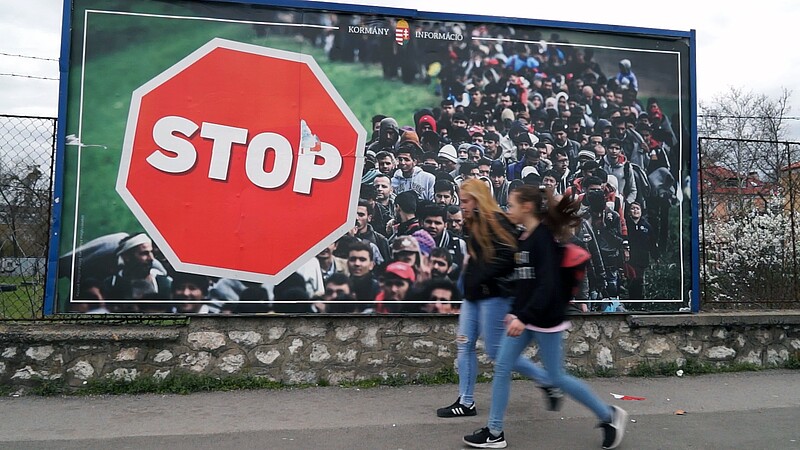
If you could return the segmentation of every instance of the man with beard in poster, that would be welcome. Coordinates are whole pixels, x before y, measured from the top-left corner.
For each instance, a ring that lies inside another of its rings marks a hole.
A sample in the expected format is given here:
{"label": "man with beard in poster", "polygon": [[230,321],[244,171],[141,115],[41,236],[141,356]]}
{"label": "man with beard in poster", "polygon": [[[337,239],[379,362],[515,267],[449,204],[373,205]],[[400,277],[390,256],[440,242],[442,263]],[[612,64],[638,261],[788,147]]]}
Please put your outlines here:
{"label": "man with beard in poster", "polygon": [[170,299],[171,278],[157,270],[153,266],[154,257],[152,241],[145,233],[137,233],[121,240],[115,252],[121,267],[117,273],[104,281],[102,290],[105,298],[110,300],[139,299],[144,297],[153,298]]}

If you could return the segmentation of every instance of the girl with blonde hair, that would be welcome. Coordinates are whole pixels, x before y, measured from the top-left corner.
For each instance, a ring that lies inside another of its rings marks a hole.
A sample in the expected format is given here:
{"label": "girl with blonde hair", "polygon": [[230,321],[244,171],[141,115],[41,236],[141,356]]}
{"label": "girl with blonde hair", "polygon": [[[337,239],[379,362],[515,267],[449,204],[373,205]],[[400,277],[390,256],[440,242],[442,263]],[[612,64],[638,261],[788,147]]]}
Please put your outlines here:
{"label": "girl with blonde hair", "polygon": [[[486,354],[494,361],[505,328],[503,321],[511,306],[512,300],[511,276],[514,270],[513,256],[517,246],[516,229],[507,216],[498,206],[487,185],[479,179],[464,181],[460,191],[461,207],[465,221],[465,231],[469,256],[463,274],[464,301],[461,306],[456,342],[459,380],[459,397],[453,404],[437,410],[437,417],[448,417],[475,416],[477,412],[473,397],[478,370],[476,343],[479,337],[483,338]],[[546,372],[527,358],[520,356],[514,363],[514,370],[537,381],[548,396],[550,410],[557,409],[563,396],[559,390],[551,387]]]}
{"label": "girl with blonde hair", "polygon": [[580,202],[572,197],[555,198],[551,188],[524,185],[513,189],[509,197],[508,219],[524,228],[515,253],[516,297],[509,313],[504,320],[506,333],[502,338],[497,352],[492,385],[492,400],[487,426],[463,437],[463,442],[474,448],[505,448],[507,444],[503,430],[505,411],[509,400],[511,385],[511,371],[516,369],[520,356],[534,339],[538,345],[538,353],[547,372],[549,384],[561,389],[593,412],[599,420],[603,433],[602,449],[612,449],[618,447],[624,435],[628,413],[617,406],[605,403],[584,383],[567,373],[564,366],[563,332],[571,326],[565,312],[590,255],[579,247],[565,244],[571,232],[580,222]]}

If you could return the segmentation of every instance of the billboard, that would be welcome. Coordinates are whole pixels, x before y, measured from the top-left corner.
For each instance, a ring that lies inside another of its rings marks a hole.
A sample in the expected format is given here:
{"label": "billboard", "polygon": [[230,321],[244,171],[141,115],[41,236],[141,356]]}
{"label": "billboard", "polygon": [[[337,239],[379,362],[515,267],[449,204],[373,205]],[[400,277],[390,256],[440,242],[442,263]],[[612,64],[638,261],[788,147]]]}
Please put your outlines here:
{"label": "billboard", "polygon": [[258,313],[457,313],[464,290],[464,271],[471,249],[458,194],[461,183],[472,178],[484,181],[500,209],[506,210],[508,194],[518,184],[548,185],[559,194],[581,198],[585,217],[574,238],[593,255],[588,278],[573,303],[576,311],[674,311],[691,305],[692,259],[691,185],[694,126],[693,33],[687,32],[385,9],[332,4],[130,0],[66,0],[54,232],[52,238],[47,306],[49,313],[235,314]]}

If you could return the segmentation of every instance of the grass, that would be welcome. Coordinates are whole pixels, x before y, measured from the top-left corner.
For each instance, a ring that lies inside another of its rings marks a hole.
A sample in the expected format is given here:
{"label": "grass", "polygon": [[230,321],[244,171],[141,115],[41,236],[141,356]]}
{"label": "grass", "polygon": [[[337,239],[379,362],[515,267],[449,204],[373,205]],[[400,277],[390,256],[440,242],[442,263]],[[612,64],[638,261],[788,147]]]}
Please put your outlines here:
{"label": "grass", "polygon": [[[200,392],[264,389],[296,389],[331,386],[330,381],[322,379],[315,383],[290,384],[252,375],[247,375],[219,378],[211,376],[186,373],[170,374],[162,380],[149,377],[144,377],[129,381],[106,378],[91,380],[81,387],[69,388],[63,380],[38,379],[29,392],[34,395],[44,396],[63,395],[134,395],[150,393],[155,394],[176,394],[183,395]],[[459,381],[455,370],[449,367],[431,375],[422,375],[416,378],[399,375],[364,380],[341,382],[338,386],[344,388],[373,388],[381,386],[430,385],[455,384]],[[0,396],[10,395],[13,391],[9,385],[0,389]],[[478,376],[478,383],[491,381],[490,377]]]}
{"label": "grass", "polygon": [[788,361],[787,360],[783,368],[795,370],[800,370],[800,351],[796,351],[794,356],[790,357]]}
{"label": "grass", "polygon": [[[578,378],[609,378],[618,376],[617,372],[614,368],[597,367],[592,370],[591,371],[580,367],[575,368],[568,368],[567,372],[571,375]],[[519,379],[525,379],[520,377]]]}
{"label": "grass", "polygon": [[[172,374],[161,380],[150,377],[144,377],[129,381],[106,378],[92,380],[82,386],[75,388],[68,387],[63,380],[39,379],[29,391],[30,394],[42,396],[65,395],[128,395],[151,394],[173,394],[184,395],[201,392],[266,389],[272,390],[283,389],[297,389],[334,386],[327,380],[322,379],[315,383],[290,384],[252,375],[245,375],[222,378],[186,373]],[[771,369],[787,369],[800,370],[800,353],[792,356],[784,363],[769,367],[764,367],[749,363],[734,363],[721,366],[703,363],[693,360],[687,360],[685,364],[679,366],[676,362],[642,363],[630,370],[627,375],[631,377],[654,377],[675,376],[677,370],[682,369],[686,375],[760,371]],[[363,380],[341,382],[335,386],[343,388],[374,388],[384,386],[431,385],[458,384],[458,376],[453,368],[447,368],[430,375],[423,375],[413,378],[401,375],[395,375],[384,378],[374,378]],[[581,369],[569,369],[571,375],[582,378],[605,378],[618,376],[617,370],[598,368],[592,372]],[[16,391],[10,386],[0,386],[0,396],[7,396]],[[486,383],[492,381],[490,377],[481,374],[478,378],[478,383]],[[524,379],[516,375],[514,379]]]}
{"label": "grass", "polygon": [[742,362],[736,362],[720,365],[704,363],[689,358],[682,366],[676,362],[659,362],[655,363],[645,362],[640,363],[629,371],[627,375],[633,377],[648,377],[675,376],[678,370],[683,370],[684,375],[700,375],[718,373],[726,373],[756,371],[761,371],[771,369],[791,369],[795,370],[800,369],[800,355],[793,355],[786,362],[772,366],[766,367],[752,363]]}
{"label": "grass", "polygon": [[9,385],[0,385],[0,397],[4,397],[12,395],[12,393],[16,391]]}
{"label": "grass", "polygon": [[[91,381],[83,388],[77,392],[82,395],[112,394],[112,395],[153,393],[160,394],[188,394],[198,392],[262,389],[276,389],[289,387],[283,384],[262,377],[248,376],[225,378],[218,378],[206,375],[194,375],[182,373],[168,376],[161,381],[151,377],[144,377],[129,381],[121,381],[108,378]],[[300,385],[296,387],[308,387],[312,385]]]}
{"label": "grass", "polygon": [[0,292],[0,319],[25,319],[40,318],[42,312],[44,292],[44,287],[43,282],[33,282],[33,278],[14,276],[0,276],[0,284],[7,285],[15,285],[17,290]]}
{"label": "grass", "polygon": [[[453,368],[445,368],[431,375],[421,375],[415,378],[400,375],[390,376],[386,378],[375,378],[350,382],[344,382],[338,385],[341,387],[347,387],[370,388],[381,386],[427,385],[455,384],[458,383],[458,376]],[[490,381],[490,378],[480,375],[477,382],[485,382]]]}

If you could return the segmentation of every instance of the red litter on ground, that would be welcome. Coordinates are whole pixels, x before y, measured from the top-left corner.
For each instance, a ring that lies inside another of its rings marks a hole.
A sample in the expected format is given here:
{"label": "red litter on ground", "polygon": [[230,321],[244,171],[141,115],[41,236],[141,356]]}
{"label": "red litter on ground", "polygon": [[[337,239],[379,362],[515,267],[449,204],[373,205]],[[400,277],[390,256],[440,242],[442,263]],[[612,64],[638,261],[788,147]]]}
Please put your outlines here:
{"label": "red litter on ground", "polygon": [[644,397],[639,397],[635,396],[625,395],[610,393],[615,399],[624,400],[635,400],[639,401],[646,400],[646,398]]}

